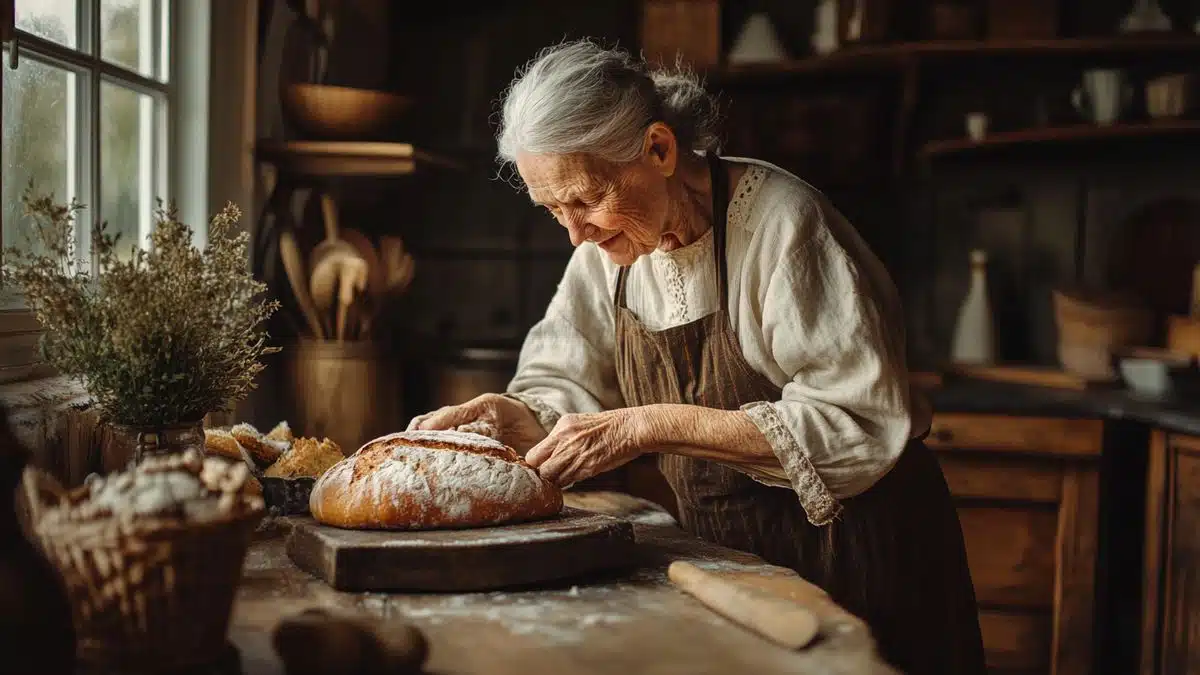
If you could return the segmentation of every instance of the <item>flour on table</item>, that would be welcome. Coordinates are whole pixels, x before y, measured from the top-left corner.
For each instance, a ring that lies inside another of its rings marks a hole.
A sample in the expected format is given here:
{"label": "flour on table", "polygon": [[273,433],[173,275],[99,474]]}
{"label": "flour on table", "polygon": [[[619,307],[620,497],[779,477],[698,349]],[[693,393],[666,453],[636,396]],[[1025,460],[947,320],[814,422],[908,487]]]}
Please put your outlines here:
{"label": "flour on table", "polygon": [[[654,608],[652,602],[647,606],[631,607],[621,602],[622,589],[606,586],[581,588],[576,586],[567,591],[535,591],[520,593],[482,593],[441,596],[431,603],[432,596],[414,596],[401,611],[406,619],[437,626],[447,621],[477,620],[500,625],[514,635],[536,637],[555,644],[579,643],[587,639],[587,630],[633,621],[636,614],[644,619],[646,610]],[[601,600],[601,607],[596,609],[596,600]],[[394,596],[391,604],[397,604]]]}

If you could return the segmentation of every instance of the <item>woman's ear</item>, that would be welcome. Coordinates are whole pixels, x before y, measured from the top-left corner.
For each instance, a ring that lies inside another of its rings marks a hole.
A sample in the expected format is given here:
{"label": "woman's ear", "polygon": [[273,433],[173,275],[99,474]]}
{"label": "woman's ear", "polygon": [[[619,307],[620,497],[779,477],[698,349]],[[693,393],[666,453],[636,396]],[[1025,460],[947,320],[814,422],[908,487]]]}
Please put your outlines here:
{"label": "woman's ear", "polygon": [[671,177],[675,172],[678,160],[678,144],[675,135],[669,126],[661,122],[654,122],[645,132],[643,151],[643,156],[652,167],[665,177]]}

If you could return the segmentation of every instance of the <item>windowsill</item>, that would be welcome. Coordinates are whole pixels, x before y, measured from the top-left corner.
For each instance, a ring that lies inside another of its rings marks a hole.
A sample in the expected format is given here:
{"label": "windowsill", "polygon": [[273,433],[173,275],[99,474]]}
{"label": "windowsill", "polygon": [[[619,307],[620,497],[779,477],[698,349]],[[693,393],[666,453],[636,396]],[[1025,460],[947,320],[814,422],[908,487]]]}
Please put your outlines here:
{"label": "windowsill", "polygon": [[57,424],[50,427],[43,426],[52,416],[69,407],[85,407],[90,404],[91,399],[79,381],[65,376],[52,376],[38,379],[0,384],[0,408],[7,412],[11,424],[19,437],[27,433],[42,433],[48,428],[56,428]]}
{"label": "windowsill", "polygon": [[[30,313],[22,296],[16,292],[10,291],[0,290],[0,312],[10,313]],[[0,325],[0,333],[8,332],[6,322]]]}
{"label": "windowsill", "polygon": [[24,308],[24,303],[17,300],[0,305],[0,384],[23,381],[52,375],[53,371],[41,360],[38,351],[39,340],[43,332],[42,328],[33,312]]}

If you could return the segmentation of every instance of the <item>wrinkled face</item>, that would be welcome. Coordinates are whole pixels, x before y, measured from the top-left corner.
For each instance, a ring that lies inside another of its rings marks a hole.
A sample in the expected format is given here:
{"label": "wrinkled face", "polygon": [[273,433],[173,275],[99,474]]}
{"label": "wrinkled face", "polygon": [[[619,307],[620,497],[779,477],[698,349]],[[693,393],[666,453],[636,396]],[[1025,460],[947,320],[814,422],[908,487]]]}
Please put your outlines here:
{"label": "wrinkled face", "polygon": [[516,165],[534,203],[547,209],[568,232],[572,245],[578,246],[587,241],[595,242],[616,264],[624,266],[657,248],[667,228],[670,208],[668,181],[675,169],[673,135],[666,145],[656,141],[654,127],[647,135],[646,150],[638,160],[617,165],[589,155],[536,155],[523,153],[518,155]]}

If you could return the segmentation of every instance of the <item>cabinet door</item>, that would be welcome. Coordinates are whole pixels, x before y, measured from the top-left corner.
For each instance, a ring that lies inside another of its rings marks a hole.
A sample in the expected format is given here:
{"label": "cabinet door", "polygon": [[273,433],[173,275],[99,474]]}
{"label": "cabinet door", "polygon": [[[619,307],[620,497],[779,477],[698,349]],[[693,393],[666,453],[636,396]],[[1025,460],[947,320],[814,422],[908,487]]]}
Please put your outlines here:
{"label": "cabinet door", "polygon": [[1145,675],[1179,675],[1200,673],[1200,438],[1156,432],[1152,437],[1150,463],[1148,470],[1142,658],[1141,672]]}
{"label": "cabinet door", "polygon": [[936,416],[928,444],[936,449],[948,486],[955,497],[980,613],[980,622],[990,672],[1003,674],[1050,673],[1057,675],[1089,675],[1091,671],[1096,541],[1098,471],[1095,461],[1102,448],[1103,422],[1092,419],[1068,419],[969,414],[943,414]]}

